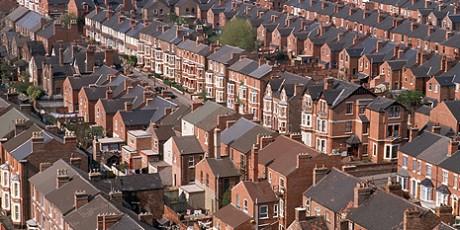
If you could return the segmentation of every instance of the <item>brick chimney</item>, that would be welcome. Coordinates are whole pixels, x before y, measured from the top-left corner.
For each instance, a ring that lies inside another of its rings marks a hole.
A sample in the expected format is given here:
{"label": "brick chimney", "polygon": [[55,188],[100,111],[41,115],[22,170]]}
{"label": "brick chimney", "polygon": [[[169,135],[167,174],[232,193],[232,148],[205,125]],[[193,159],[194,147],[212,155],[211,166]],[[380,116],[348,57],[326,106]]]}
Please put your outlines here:
{"label": "brick chimney", "polygon": [[15,136],[19,135],[19,134],[27,129],[26,119],[25,121],[25,119],[17,118],[19,119],[15,119],[15,128],[14,133],[15,131]]}
{"label": "brick chimney", "polygon": [[138,220],[140,221],[148,224],[151,225],[153,224],[153,219],[154,221],[153,214],[150,212],[142,212],[138,214]]}
{"label": "brick chimney", "polygon": [[289,133],[289,138],[291,139],[302,143],[302,137],[301,133],[291,133],[290,135]]}
{"label": "brick chimney", "polygon": [[109,192],[109,196],[110,200],[117,204],[122,205],[123,201],[123,196],[121,191],[119,190],[113,190]]}
{"label": "brick chimney", "polygon": [[295,221],[299,222],[303,221],[307,219],[306,212],[306,208],[298,207],[296,207],[295,210]]}
{"label": "brick chimney", "polygon": [[77,168],[78,168],[82,169],[81,168],[82,159],[80,157],[76,157],[72,154],[70,158],[70,164],[73,166]]}
{"label": "brick chimney", "polygon": [[74,194],[74,205],[75,209],[78,209],[88,203],[89,196],[85,190],[76,190]]}
{"label": "brick chimney", "polygon": [[313,170],[313,185],[315,185],[331,171],[326,167],[324,165],[321,167],[315,167]]}
{"label": "brick chimney", "polygon": [[112,99],[113,97],[113,91],[111,89],[107,89],[106,92],[106,99]]}
{"label": "brick chimney", "polygon": [[133,104],[130,102],[126,102],[124,103],[125,111],[131,111],[132,109]]}
{"label": "brick chimney", "polygon": [[257,138],[257,142],[256,142],[259,148],[259,149],[263,149],[264,148],[269,144],[274,141],[274,138],[272,136],[268,135],[263,135],[259,134]]}
{"label": "brick chimney", "polygon": [[56,188],[60,188],[62,186],[66,183],[70,181],[70,178],[68,174],[67,169],[58,169],[57,171],[57,175],[56,180],[57,180],[56,184]]}
{"label": "brick chimney", "polygon": [[102,176],[100,172],[96,170],[92,170],[92,168],[88,174],[90,182],[91,181],[98,181],[100,180]]}
{"label": "brick chimney", "polygon": [[86,72],[90,72],[93,71],[95,64],[95,47],[92,45],[88,45],[88,46],[86,50]]}
{"label": "brick chimney", "polygon": [[123,214],[115,213],[103,213],[97,215],[97,230],[107,230],[116,223],[122,218]]}
{"label": "brick chimney", "polygon": [[418,134],[419,131],[417,127],[413,127],[409,128],[409,142],[416,138],[418,135]]}
{"label": "brick chimney", "polygon": [[455,217],[452,213],[453,208],[447,205],[442,204],[434,210],[437,216],[441,219],[441,221],[449,225],[451,225],[455,223]]}
{"label": "brick chimney", "polygon": [[249,167],[250,169],[250,173],[252,177],[252,181],[257,181],[258,179],[258,163],[259,149],[257,145],[255,144],[253,144],[250,154],[250,163]]}
{"label": "brick chimney", "polygon": [[450,139],[448,147],[448,154],[446,155],[451,156],[456,153],[459,149],[459,142],[455,137],[451,139]]}
{"label": "brick chimney", "polygon": [[299,153],[297,156],[297,163],[296,167],[299,168],[301,168],[302,165],[304,165],[304,163],[312,159],[312,156],[310,154],[306,153]]}
{"label": "brick chimney", "polygon": [[442,127],[438,124],[433,124],[432,127],[432,132],[435,133],[440,134],[441,128]]}
{"label": "brick chimney", "polygon": [[374,191],[374,189],[370,184],[369,182],[358,182],[354,189],[354,194],[353,207],[356,208],[360,205],[371,196]]}
{"label": "brick chimney", "polygon": [[114,58],[115,50],[113,49],[110,46],[104,50],[104,63],[108,66],[110,67],[114,65]]}
{"label": "brick chimney", "polygon": [[42,162],[41,164],[40,162],[39,168],[40,172],[43,172],[44,171],[52,165],[50,162]]}
{"label": "brick chimney", "polygon": [[392,193],[398,196],[403,197],[404,197],[404,193],[402,190],[401,184],[396,181],[395,178],[391,177],[388,177],[388,180],[384,188],[386,192]]}
{"label": "brick chimney", "polygon": [[294,95],[297,96],[301,95],[303,94],[304,84],[295,84],[294,89]]}
{"label": "brick chimney", "polygon": [[195,102],[193,103],[192,104],[192,111],[194,111],[199,108],[199,107],[203,105],[203,103],[199,102]]}
{"label": "brick chimney", "polygon": [[31,139],[33,144],[42,144],[44,141],[43,133],[42,131],[38,131],[36,132],[32,132],[32,136]]}
{"label": "brick chimney", "polygon": [[77,139],[74,131],[69,131],[67,130],[64,135],[64,142],[65,144],[72,143],[76,143],[77,141]]}
{"label": "brick chimney", "polygon": [[327,77],[324,81],[324,90],[327,90],[332,89],[333,85],[335,79],[332,77]]}
{"label": "brick chimney", "polygon": [[221,132],[221,129],[217,128],[215,128],[214,131],[214,156],[216,159],[220,159],[221,155],[221,140],[220,136]]}
{"label": "brick chimney", "polygon": [[423,215],[422,217],[423,213],[419,209],[415,208],[409,208],[404,211],[403,222],[403,230],[416,230],[425,229],[425,226],[423,220],[422,221]]}

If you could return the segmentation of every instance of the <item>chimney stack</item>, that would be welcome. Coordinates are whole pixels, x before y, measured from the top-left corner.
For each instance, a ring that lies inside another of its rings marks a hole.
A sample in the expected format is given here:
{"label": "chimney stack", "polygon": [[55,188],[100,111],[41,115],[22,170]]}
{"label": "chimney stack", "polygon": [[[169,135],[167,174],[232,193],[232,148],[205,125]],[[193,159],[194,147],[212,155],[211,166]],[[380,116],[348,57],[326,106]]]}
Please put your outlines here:
{"label": "chimney stack", "polygon": [[297,156],[297,163],[296,167],[299,168],[301,168],[302,164],[303,166],[306,161],[307,163],[307,161],[312,159],[312,156],[310,154],[306,153],[299,153]]}
{"label": "chimney stack", "polygon": [[74,194],[74,205],[75,209],[78,209],[88,203],[89,196],[85,190],[76,190]]}
{"label": "chimney stack", "polygon": [[114,56],[115,50],[110,46],[104,50],[104,62],[107,66],[112,67],[114,64]]}
{"label": "chimney stack", "polygon": [[107,89],[106,92],[106,99],[112,99],[113,97],[113,91],[111,89]]}
{"label": "chimney stack", "polygon": [[313,170],[313,185],[315,185],[331,171],[326,167],[323,164],[323,166],[319,168],[317,167],[316,166]]}
{"label": "chimney stack", "polygon": [[138,214],[138,217],[139,221],[143,222],[144,223],[148,223],[146,224],[152,225],[153,223],[154,217],[153,219],[153,214],[150,212],[142,212]]}
{"label": "chimney stack", "polygon": [[133,106],[131,102],[126,102],[124,103],[125,111],[131,111],[132,110],[132,106]]}
{"label": "chimney stack", "polygon": [[448,225],[451,225],[455,223],[455,217],[452,213],[453,208],[449,206],[444,204],[441,204],[440,206],[435,209],[435,211],[436,215],[440,218],[442,222]]}
{"label": "chimney stack", "polygon": [[113,213],[103,213],[97,215],[97,230],[108,230],[116,223],[122,218],[123,214]]}
{"label": "chimney stack", "polygon": [[415,139],[418,135],[418,131],[419,131],[417,127],[411,127],[409,130],[409,142],[413,141],[413,139]]}
{"label": "chimney stack", "polygon": [[90,72],[93,71],[95,64],[95,46],[93,45],[88,45],[86,52],[86,72]]}
{"label": "chimney stack", "polygon": [[432,132],[435,133],[440,134],[441,128],[442,127],[438,124],[433,124],[432,127]]}
{"label": "chimney stack", "polygon": [[123,196],[121,191],[119,190],[113,190],[109,192],[109,196],[110,200],[119,205],[122,205],[123,201]]}
{"label": "chimney stack", "polygon": [[68,174],[67,169],[58,169],[57,171],[57,175],[56,180],[57,180],[56,184],[56,188],[60,188],[62,186],[66,183],[70,181],[70,178]]}
{"label": "chimney stack", "polygon": [[307,219],[306,212],[306,208],[298,207],[296,207],[295,210],[295,219],[298,223],[299,222],[303,221]]}
{"label": "chimney stack", "polygon": [[220,136],[221,130],[219,128],[215,128],[214,131],[214,155],[216,159],[220,159],[221,155],[221,145],[220,147],[221,140]]}
{"label": "chimney stack", "polygon": [[252,179],[253,182],[257,181],[259,176],[258,167],[258,161],[259,149],[257,145],[255,144],[254,143],[251,149],[249,163],[250,161],[250,172]]}
{"label": "chimney stack", "polygon": [[14,133],[15,131],[15,136],[19,135],[19,134],[27,129],[26,119],[25,121],[25,119],[17,118],[19,119],[15,119],[15,128]]}
{"label": "chimney stack", "polygon": [[79,157],[74,157],[72,153],[72,155],[70,159],[70,164],[75,167],[81,169],[81,168],[82,164],[81,166],[82,159]]}
{"label": "chimney stack", "polygon": [[449,157],[456,153],[459,149],[459,142],[455,137],[451,139],[450,139],[448,147],[448,155]]}
{"label": "chimney stack", "polygon": [[324,90],[328,90],[332,89],[333,85],[335,79],[332,77],[328,77],[325,79],[324,86]]}
{"label": "chimney stack", "polygon": [[386,185],[385,186],[385,190],[388,192],[404,198],[404,193],[402,189],[401,184],[396,181],[393,177],[388,177],[388,180]]}
{"label": "chimney stack", "polygon": [[420,209],[414,208],[409,208],[404,211],[403,222],[403,230],[416,230],[425,229],[425,227],[424,223],[422,219],[423,218],[423,214]]}
{"label": "chimney stack", "polygon": [[40,172],[43,172],[44,171],[52,165],[50,162],[42,162],[41,164],[40,162],[39,168]]}
{"label": "chimney stack", "polygon": [[64,48],[62,46],[59,48],[59,52],[58,50],[59,54],[58,55],[59,63],[61,66],[64,65]]}
{"label": "chimney stack", "polygon": [[354,194],[353,207],[355,208],[359,207],[362,203],[370,197],[374,191],[374,189],[370,184],[369,182],[358,182],[354,189]]}

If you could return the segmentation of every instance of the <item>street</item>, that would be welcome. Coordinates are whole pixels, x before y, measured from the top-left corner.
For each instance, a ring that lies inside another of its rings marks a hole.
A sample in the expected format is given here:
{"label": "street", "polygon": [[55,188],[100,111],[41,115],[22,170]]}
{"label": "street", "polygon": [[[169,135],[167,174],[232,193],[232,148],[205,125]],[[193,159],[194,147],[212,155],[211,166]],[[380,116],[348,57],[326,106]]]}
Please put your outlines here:
{"label": "street", "polygon": [[133,69],[133,74],[135,78],[148,83],[152,88],[153,89],[158,86],[164,87],[165,89],[174,93],[177,97],[171,100],[177,104],[187,105],[191,105],[193,101],[192,100],[189,96],[188,94],[182,94],[173,89],[167,85],[163,83],[163,81],[159,79],[155,79],[154,77],[149,77],[147,73],[141,71],[136,68]]}

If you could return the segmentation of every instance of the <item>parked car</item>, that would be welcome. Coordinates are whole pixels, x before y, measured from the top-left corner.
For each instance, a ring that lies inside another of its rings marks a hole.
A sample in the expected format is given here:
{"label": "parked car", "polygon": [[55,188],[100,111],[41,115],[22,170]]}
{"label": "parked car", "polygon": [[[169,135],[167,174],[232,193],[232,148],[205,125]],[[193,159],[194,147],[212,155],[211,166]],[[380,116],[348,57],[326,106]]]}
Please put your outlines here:
{"label": "parked car", "polygon": [[162,93],[162,97],[166,98],[175,99],[177,97],[173,92],[169,91],[163,91]]}

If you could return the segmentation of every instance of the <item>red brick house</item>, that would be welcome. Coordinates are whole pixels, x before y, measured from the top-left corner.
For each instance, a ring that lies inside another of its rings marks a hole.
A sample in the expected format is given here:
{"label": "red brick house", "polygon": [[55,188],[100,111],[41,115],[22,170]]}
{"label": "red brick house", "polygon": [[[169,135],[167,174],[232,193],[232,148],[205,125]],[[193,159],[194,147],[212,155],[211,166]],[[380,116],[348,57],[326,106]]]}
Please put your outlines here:
{"label": "red brick house", "polygon": [[431,111],[429,117],[429,121],[433,123],[434,124],[442,126],[447,127],[452,130],[452,132],[456,133],[459,132],[460,128],[460,115],[459,117],[460,101],[443,101],[437,104]]}
{"label": "red brick house", "polygon": [[171,138],[164,144],[170,146],[170,149],[165,149],[166,152],[171,152],[172,156],[172,175],[173,179],[172,186],[177,187],[188,184],[195,181],[196,175],[195,167],[197,163],[201,161],[204,158],[205,152],[198,141],[194,136],[176,136]]}
{"label": "red brick house", "polygon": [[[268,181],[279,199],[279,224],[281,228],[285,228],[291,224],[295,219],[295,207],[302,206],[302,191],[313,184],[313,169],[318,165],[323,165],[328,168],[333,167],[341,167],[342,163],[340,156],[329,156],[318,152],[296,140],[283,136],[279,136],[272,142],[265,147],[259,149],[256,155],[258,159],[258,172],[259,178],[263,178]],[[283,152],[283,155],[279,155],[279,152]],[[285,146],[291,146],[288,148]]]}

